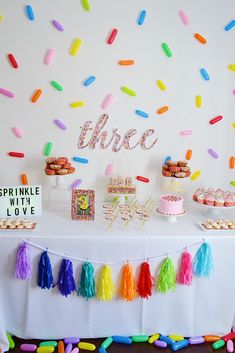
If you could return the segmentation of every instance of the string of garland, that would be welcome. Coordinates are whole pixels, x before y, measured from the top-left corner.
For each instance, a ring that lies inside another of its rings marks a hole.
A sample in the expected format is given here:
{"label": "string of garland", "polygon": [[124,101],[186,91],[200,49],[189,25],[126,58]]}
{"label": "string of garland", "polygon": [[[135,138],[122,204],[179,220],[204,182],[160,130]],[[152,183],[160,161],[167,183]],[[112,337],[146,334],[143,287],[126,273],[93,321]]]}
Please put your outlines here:
{"label": "string of garland", "polygon": [[[24,280],[31,278],[32,274],[32,265],[29,248],[30,245],[43,250],[38,265],[38,275],[37,284],[42,289],[48,289],[58,286],[59,292],[66,297],[75,291],[80,296],[87,300],[96,296],[98,300],[108,301],[113,300],[115,293],[115,287],[112,276],[112,271],[109,263],[105,263],[100,261],[91,261],[103,265],[101,269],[97,284],[95,283],[94,268],[91,262],[78,259],[82,264],[81,272],[77,288],[73,273],[73,264],[71,260],[59,253],[44,248],[36,244],[24,240],[19,246],[17,253],[16,260],[15,277]],[[193,259],[187,248],[185,248],[182,254],[178,272],[169,254],[159,255],[149,258],[143,262],[143,258],[139,260],[140,266],[137,281],[135,281],[133,266],[128,262],[123,263],[120,283],[117,294],[122,300],[133,301],[137,296],[147,299],[152,296],[154,286],[159,293],[165,293],[170,290],[176,291],[176,284],[187,285],[191,285],[194,276],[203,277],[208,277],[214,270],[213,258],[211,246],[204,240],[191,245],[191,247],[201,244]],[[48,253],[49,252],[62,257],[58,278],[57,282],[54,282],[52,267]],[[150,259],[154,259],[164,257],[160,264],[156,278],[151,274]],[[178,250],[171,253],[181,252],[183,250]],[[111,263],[112,264],[118,264],[121,262]],[[137,263],[137,260],[132,261]]]}

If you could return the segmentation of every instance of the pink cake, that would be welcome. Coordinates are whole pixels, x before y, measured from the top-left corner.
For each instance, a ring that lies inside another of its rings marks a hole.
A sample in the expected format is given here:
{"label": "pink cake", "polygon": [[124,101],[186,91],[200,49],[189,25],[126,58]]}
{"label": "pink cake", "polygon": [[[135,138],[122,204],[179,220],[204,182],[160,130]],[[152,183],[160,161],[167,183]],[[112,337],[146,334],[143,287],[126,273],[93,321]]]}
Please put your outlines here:
{"label": "pink cake", "polygon": [[162,195],[160,198],[160,203],[159,212],[169,215],[177,215],[182,214],[184,213],[183,204],[183,197],[172,195]]}

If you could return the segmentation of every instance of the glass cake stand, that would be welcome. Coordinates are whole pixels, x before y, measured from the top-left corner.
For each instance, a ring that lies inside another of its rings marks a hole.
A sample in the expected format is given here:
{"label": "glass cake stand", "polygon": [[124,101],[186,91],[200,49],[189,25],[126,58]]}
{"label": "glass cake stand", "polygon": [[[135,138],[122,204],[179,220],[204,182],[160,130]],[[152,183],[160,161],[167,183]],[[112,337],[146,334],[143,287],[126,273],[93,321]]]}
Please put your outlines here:
{"label": "glass cake stand", "polygon": [[54,178],[55,182],[55,184],[50,187],[49,192],[47,205],[47,209],[50,211],[70,211],[71,205],[71,193],[68,187],[65,183],[65,178],[67,175],[60,176],[58,175],[56,176],[50,176],[50,178]]}

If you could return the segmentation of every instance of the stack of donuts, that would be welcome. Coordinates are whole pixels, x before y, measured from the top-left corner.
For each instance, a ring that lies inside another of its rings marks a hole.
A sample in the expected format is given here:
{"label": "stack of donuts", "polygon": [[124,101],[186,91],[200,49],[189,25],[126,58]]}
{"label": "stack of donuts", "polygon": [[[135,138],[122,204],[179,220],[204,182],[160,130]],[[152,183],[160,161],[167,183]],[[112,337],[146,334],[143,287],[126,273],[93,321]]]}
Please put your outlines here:
{"label": "stack of donuts", "polygon": [[68,158],[64,157],[60,157],[56,158],[52,157],[46,160],[46,164],[45,171],[46,175],[64,175],[71,174],[75,172],[75,169],[68,160]]}
{"label": "stack of donuts", "polygon": [[183,178],[189,177],[191,174],[190,167],[187,166],[187,161],[179,161],[175,162],[171,160],[167,160],[167,161],[162,167],[162,175],[166,177],[170,177]]}

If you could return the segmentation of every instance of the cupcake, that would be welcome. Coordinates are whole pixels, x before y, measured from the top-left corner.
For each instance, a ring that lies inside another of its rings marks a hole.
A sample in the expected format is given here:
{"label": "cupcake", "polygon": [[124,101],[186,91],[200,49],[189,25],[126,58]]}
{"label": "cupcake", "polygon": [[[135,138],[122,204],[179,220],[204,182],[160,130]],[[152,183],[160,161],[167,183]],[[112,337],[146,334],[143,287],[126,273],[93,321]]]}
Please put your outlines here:
{"label": "cupcake", "polygon": [[197,197],[197,202],[201,204],[204,204],[205,202],[205,198],[203,194],[199,194]]}
{"label": "cupcake", "polygon": [[225,204],[223,204],[227,207],[230,207],[235,206],[235,198],[232,196],[230,196],[225,199]]}
{"label": "cupcake", "polygon": [[193,200],[197,201],[197,197],[200,195],[204,195],[203,194],[200,188],[198,188],[195,192],[193,196]]}
{"label": "cupcake", "polygon": [[219,207],[223,207],[224,205],[224,197],[223,199],[222,195],[217,195],[219,196],[215,196],[215,206]]}
{"label": "cupcake", "polygon": [[196,201],[197,201],[197,196],[199,195],[193,194],[193,200]]}
{"label": "cupcake", "polygon": [[214,206],[215,200],[214,196],[212,194],[208,194],[208,192],[205,196],[205,204],[212,206]]}

